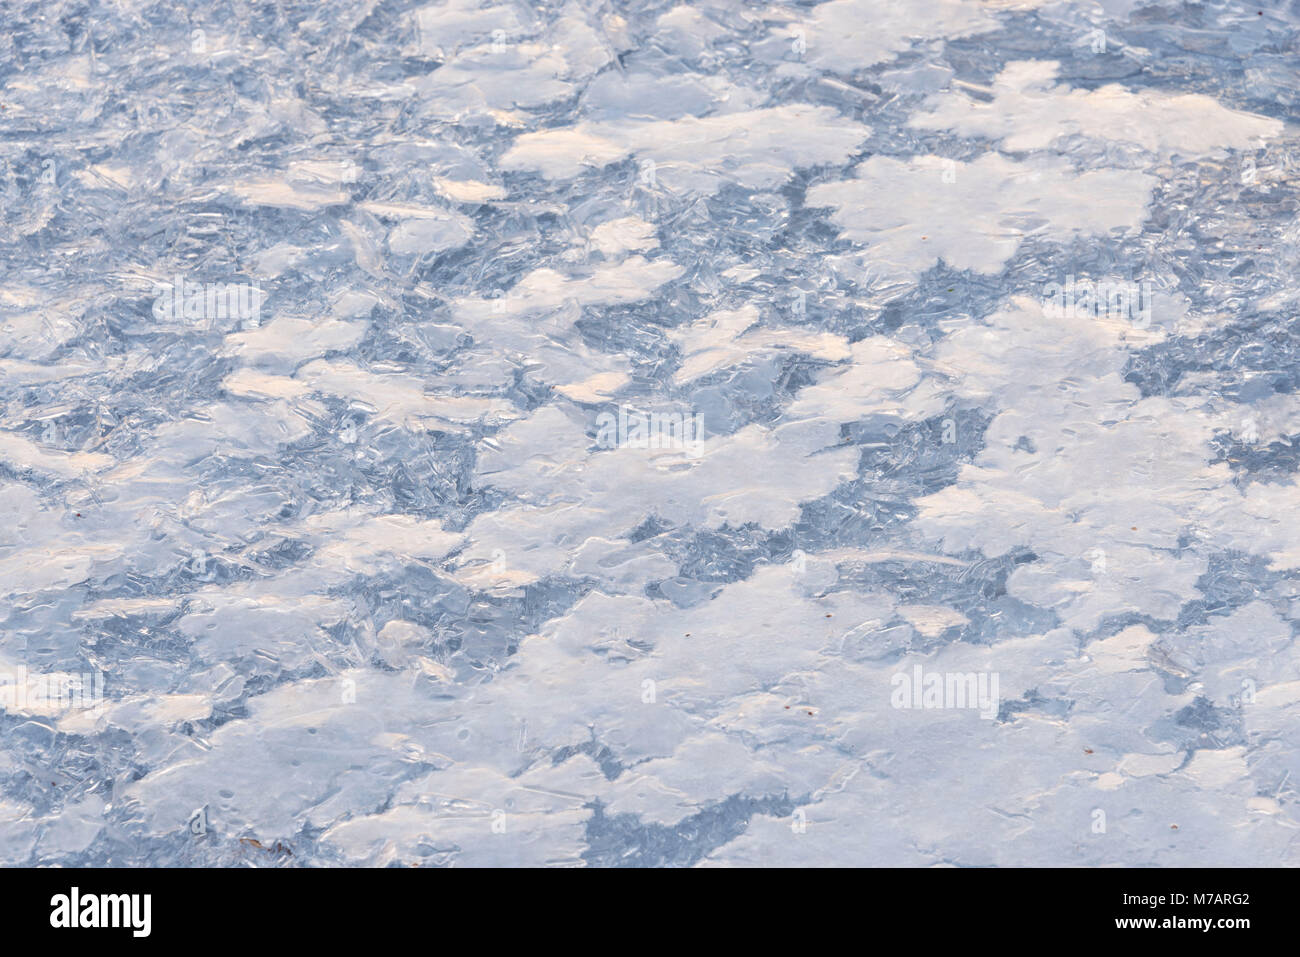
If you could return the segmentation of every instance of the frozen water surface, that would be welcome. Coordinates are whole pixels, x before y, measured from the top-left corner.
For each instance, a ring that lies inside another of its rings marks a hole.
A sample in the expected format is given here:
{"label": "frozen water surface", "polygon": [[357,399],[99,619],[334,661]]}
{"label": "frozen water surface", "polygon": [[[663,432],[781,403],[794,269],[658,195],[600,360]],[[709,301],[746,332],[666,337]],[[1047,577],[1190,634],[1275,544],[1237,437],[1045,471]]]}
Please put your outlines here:
{"label": "frozen water surface", "polygon": [[1299,6],[1099,0],[834,0],[824,3],[190,2],[9,2],[0,16],[0,193],[0,863],[87,865],[1300,865],[1300,526],[1300,439]]}

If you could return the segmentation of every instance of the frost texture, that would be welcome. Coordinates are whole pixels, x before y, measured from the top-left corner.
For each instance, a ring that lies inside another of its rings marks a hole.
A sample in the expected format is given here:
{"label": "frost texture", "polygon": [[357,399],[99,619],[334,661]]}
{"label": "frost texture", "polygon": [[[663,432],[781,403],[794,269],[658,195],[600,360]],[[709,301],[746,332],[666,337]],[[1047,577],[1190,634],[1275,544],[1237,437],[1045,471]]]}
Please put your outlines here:
{"label": "frost texture", "polygon": [[[1300,599],[1297,171],[1300,25],[1295,13],[1230,4],[941,0],[832,0],[822,5],[334,2],[7,3],[0,38],[4,279],[0,288],[0,863],[86,865],[1300,865]],[[896,686],[920,672],[997,680],[991,706],[900,707]],[[1122,283],[1147,309],[1060,310],[1045,289],[1071,283]],[[49,699],[89,675],[93,700]]]}

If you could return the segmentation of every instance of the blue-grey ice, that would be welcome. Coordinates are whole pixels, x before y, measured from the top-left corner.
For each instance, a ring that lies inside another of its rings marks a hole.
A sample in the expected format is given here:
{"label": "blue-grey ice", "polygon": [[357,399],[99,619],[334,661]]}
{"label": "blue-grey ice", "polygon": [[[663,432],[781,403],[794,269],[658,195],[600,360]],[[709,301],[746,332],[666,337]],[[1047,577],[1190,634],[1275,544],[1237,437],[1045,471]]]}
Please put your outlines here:
{"label": "blue-grey ice", "polygon": [[1300,333],[1300,13],[1221,0],[834,0],[818,3],[664,2],[46,0],[6,4],[0,21],[0,865],[1300,866]]}

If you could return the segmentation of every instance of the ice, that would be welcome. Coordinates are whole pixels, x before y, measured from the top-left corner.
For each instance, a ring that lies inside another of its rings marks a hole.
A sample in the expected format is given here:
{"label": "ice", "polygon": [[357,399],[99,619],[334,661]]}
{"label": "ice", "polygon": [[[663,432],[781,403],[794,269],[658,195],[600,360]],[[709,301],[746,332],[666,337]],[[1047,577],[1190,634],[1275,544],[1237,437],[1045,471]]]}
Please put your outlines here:
{"label": "ice", "polygon": [[1297,168],[1300,22],[1293,10],[1122,0],[839,0],[810,4],[527,4],[475,1],[156,5],[51,1],[0,12],[0,199],[0,864],[340,866],[1294,865],[1298,863],[1300,506]]}

